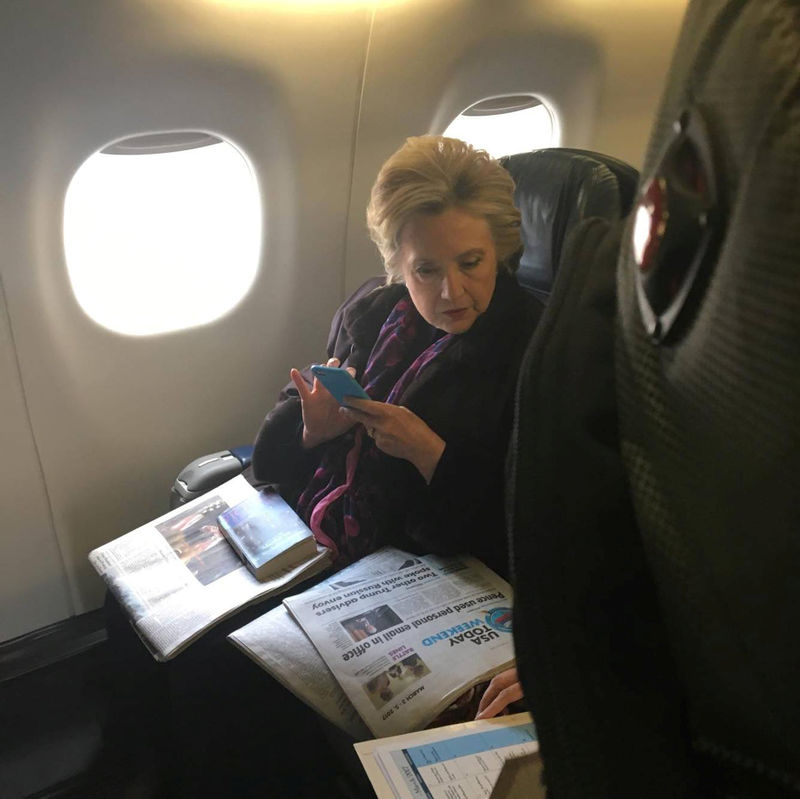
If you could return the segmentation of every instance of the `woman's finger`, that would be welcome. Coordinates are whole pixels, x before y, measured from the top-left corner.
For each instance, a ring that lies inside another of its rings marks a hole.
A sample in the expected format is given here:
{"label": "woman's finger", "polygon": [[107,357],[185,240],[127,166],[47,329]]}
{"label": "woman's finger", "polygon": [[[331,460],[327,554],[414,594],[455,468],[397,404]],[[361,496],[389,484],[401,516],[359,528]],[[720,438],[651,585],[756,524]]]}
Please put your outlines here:
{"label": "woman's finger", "polygon": [[486,689],[480,700],[478,708],[478,714],[479,714],[494,701],[502,689],[493,680]]}
{"label": "woman's finger", "polygon": [[495,699],[491,702],[482,710],[477,713],[476,719],[491,718],[499,714],[503,711],[511,704],[522,699],[523,695],[521,686],[518,682],[502,690]]}
{"label": "woman's finger", "polygon": [[354,423],[361,423],[369,427],[373,427],[373,418],[369,415],[353,408],[349,406],[340,406],[339,413],[346,418]]}
{"label": "woman's finger", "polygon": [[479,704],[478,709],[479,713],[493,701],[501,692],[518,682],[518,677],[516,669],[512,667],[501,672],[492,679],[484,692]]}
{"label": "woman's finger", "polygon": [[346,397],[347,405],[340,408],[340,412],[348,418],[356,422],[360,422],[366,426],[371,428],[382,426],[388,417],[388,415],[383,409],[386,407],[384,403],[354,398]]}
{"label": "woman's finger", "polygon": [[[331,367],[338,368],[341,364],[340,359],[334,357],[327,359],[326,366]],[[346,367],[346,369],[350,374],[354,379],[356,374],[356,369],[351,366]]]}
{"label": "woman's finger", "polygon": [[290,370],[290,377],[297,389],[302,402],[306,402],[311,394],[310,390],[300,371],[294,368]]}
{"label": "woman's finger", "polygon": [[377,401],[355,397],[348,397],[348,403],[347,408],[375,418],[386,416],[389,412],[386,408],[393,408],[397,406],[389,406],[385,403]]}

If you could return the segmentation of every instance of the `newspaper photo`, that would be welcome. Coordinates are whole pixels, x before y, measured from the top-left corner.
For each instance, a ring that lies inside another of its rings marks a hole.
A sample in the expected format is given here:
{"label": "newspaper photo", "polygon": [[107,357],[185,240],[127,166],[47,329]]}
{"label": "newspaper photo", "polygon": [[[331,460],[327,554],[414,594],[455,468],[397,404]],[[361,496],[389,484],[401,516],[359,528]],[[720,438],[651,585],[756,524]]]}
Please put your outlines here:
{"label": "newspaper photo", "polygon": [[474,558],[465,556],[446,558],[424,555],[402,569],[331,590],[331,584],[323,584],[297,596],[284,599],[284,603],[314,645],[369,729],[379,738],[423,728],[467,689],[514,664],[511,624],[512,595],[510,585]]}
{"label": "newspaper photo", "polygon": [[210,492],[92,551],[89,560],[127,614],[134,628],[155,658],[162,661],[172,658],[209,628],[245,605],[291,586],[323,570],[330,564],[329,551],[319,546],[316,555],[291,564],[262,581],[256,580],[230,546],[217,525],[217,517],[223,511],[256,494],[255,489],[240,475]]}

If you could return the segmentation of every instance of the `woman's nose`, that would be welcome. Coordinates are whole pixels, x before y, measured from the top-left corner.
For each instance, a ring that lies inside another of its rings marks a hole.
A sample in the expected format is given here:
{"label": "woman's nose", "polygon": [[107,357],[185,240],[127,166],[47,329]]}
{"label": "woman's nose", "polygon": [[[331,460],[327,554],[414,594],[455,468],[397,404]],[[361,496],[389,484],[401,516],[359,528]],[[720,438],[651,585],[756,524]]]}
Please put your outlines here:
{"label": "woman's nose", "polygon": [[458,299],[463,290],[461,276],[458,270],[448,269],[445,274],[442,281],[441,295],[443,299],[450,300]]}

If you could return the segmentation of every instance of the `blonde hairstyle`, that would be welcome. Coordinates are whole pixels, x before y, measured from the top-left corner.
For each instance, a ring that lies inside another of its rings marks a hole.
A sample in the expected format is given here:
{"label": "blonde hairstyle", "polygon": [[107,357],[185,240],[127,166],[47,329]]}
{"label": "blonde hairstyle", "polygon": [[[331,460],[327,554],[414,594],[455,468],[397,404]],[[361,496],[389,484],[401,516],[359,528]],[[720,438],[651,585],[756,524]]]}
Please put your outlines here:
{"label": "blonde hairstyle", "polygon": [[439,136],[410,137],[382,166],[372,190],[367,210],[367,223],[370,235],[381,253],[389,283],[402,282],[402,274],[396,261],[402,229],[411,218],[419,214],[438,214],[450,208],[457,208],[487,221],[495,247],[499,271],[512,273],[517,269],[521,245],[519,212],[514,204],[514,183],[509,173],[484,151],[475,149],[461,140]]}

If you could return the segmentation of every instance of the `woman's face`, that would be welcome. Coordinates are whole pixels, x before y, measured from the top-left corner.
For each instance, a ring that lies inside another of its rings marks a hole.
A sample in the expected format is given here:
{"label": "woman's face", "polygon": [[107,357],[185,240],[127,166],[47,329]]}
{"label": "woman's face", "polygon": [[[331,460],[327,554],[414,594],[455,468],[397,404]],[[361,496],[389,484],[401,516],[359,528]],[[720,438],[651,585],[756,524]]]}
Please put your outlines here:
{"label": "woman's face", "polygon": [[415,307],[429,324],[446,332],[459,334],[468,331],[475,321],[489,306],[495,287],[497,271],[497,262],[494,244],[489,226],[486,220],[456,208],[450,208],[438,214],[419,214],[406,223],[401,232],[397,257],[404,281]]}

